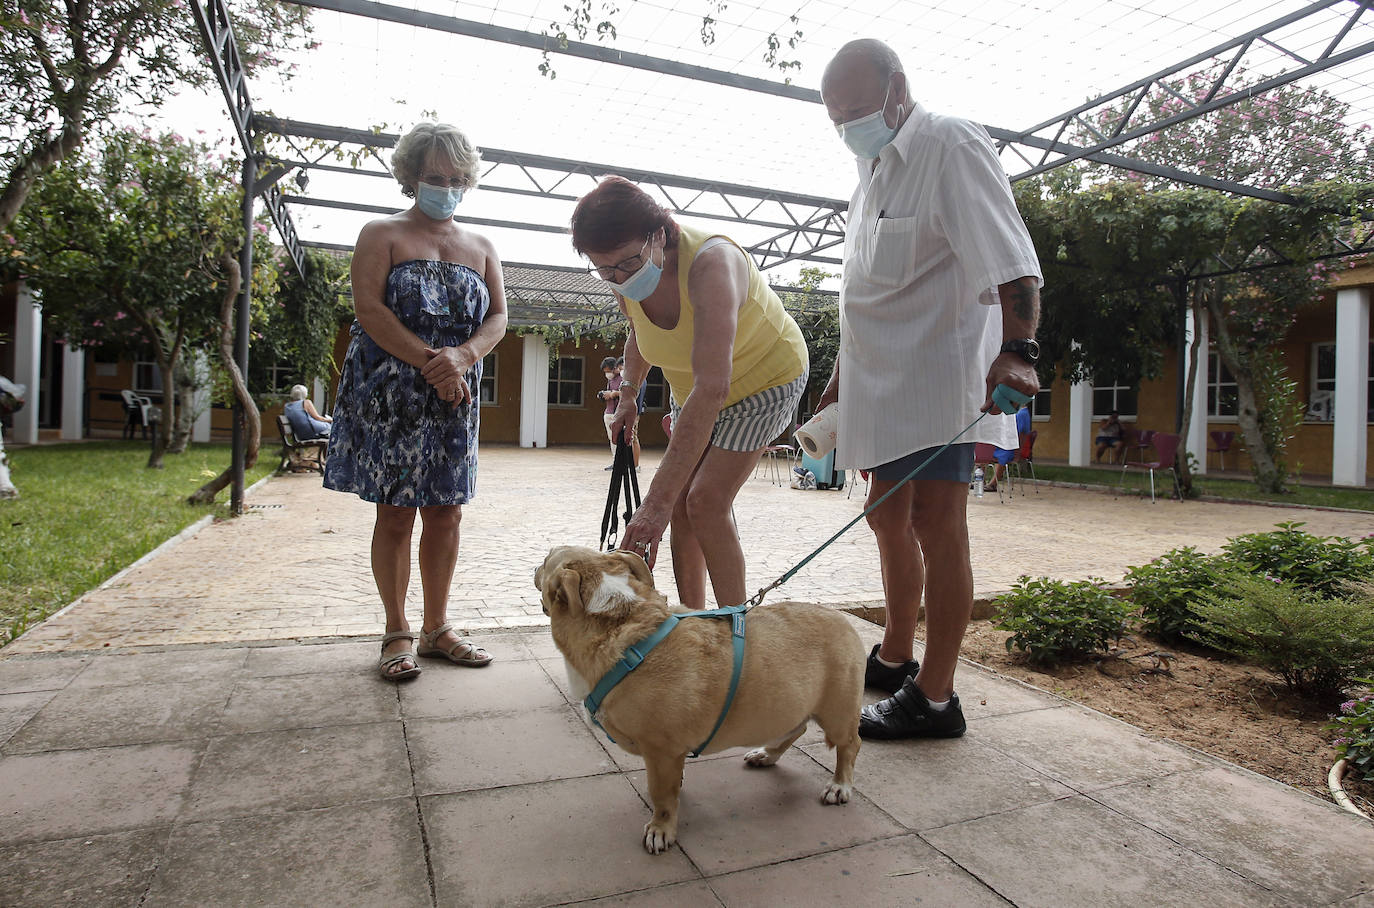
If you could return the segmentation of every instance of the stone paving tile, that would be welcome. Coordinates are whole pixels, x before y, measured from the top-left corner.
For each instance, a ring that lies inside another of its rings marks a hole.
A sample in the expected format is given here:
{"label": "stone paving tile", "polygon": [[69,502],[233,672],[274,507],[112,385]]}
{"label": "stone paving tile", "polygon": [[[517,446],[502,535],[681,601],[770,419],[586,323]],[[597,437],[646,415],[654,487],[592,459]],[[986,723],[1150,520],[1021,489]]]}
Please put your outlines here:
{"label": "stone paving tile", "polygon": [[294,645],[257,647],[249,650],[244,668],[246,675],[260,677],[345,673],[362,677],[374,677],[376,661],[380,651],[380,642],[369,642],[323,645]]}
{"label": "stone paving tile", "polygon": [[414,801],[408,798],[276,815],[178,824],[143,904],[149,908],[181,908],[185,906],[275,905],[388,906],[420,908],[431,905],[423,842]]}
{"label": "stone paving tile", "polygon": [[192,781],[182,819],[195,820],[275,813],[410,796],[412,789],[405,734],[399,721],[382,723],[253,733],[212,739]]}
{"label": "stone paving tile", "polygon": [[422,674],[417,678],[399,685],[402,714],[408,718],[425,717],[461,717],[483,715],[510,715],[540,709],[565,707],[566,701],[538,663],[533,661],[495,661],[482,668],[460,667],[439,659],[421,658]]}
{"label": "stone paving tile", "polygon": [[71,683],[70,688],[79,689],[103,686],[138,684],[161,684],[183,682],[227,681],[243,666],[248,654],[247,649],[200,649],[188,651],[112,654],[95,657]]}
{"label": "stone paving tile", "polygon": [[649,812],[629,782],[621,775],[608,775],[421,798],[439,906],[536,906],[631,892],[701,878],[680,848],[651,857],[642,848],[642,830]]}
{"label": "stone paving tile", "polygon": [[13,657],[0,659],[0,694],[19,693],[60,689],[66,686],[82,671],[89,660],[89,656],[65,656],[57,658],[39,658]]}
{"label": "stone paving tile", "polygon": [[[1076,793],[1047,776],[977,741],[975,733],[961,739],[912,742],[865,741],[856,764],[855,786],[878,807],[911,830],[920,831],[1071,796]],[[826,768],[833,771],[834,753],[821,744],[813,744],[803,749]]]}
{"label": "stone paving tile", "polygon": [[580,906],[596,906],[600,908],[685,908],[723,908],[723,904],[706,882],[693,882],[663,886],[631,893],[574,903]]}
{"label": "stone paving tile", "polygon": [[[685,769],[680,802],[678,845],[707,876],[783,861],[901,834],[906,831],[859,793],[845,805],[823,805],[820,798],[832,774],[794,749],[773,767],[752,769],[739,760],[689,761]],[[647,778],[643,771],[627,776],[648,803]],[[646,809],[641,824],[650,818]]]}
{"label": "stone paving tile", "polygon": [[1163,836],[1086,799],[1078,797],[975,820],[923,833],[925,840],[1019,908],[1101,908],[1149,906],[1164,908],[1201,904],[1245,908],[1289,904],[1285,900]]}
{"label": "stone paving tile", "polygon": [[0,756],[0,843],[29,842],[105,833],[170,824],[178,810],[204,744],[183,742],[63,751],[26,755]]}
{"label": "stone paving tile", "polygon": [[170,831],[169,827],[157,830],[141,830],[103,835],[85,835],[75,838],[0,848],[0,904],[12,908],[53,908],[57,906],[122,906],[139,904],[165,847]]}
{"label": "stone paving tile", "polygon": [[915,836],[905,836],[834,851],[795,861],[789,861],[712,878],[708,883],[725,908],[770,908],[781,905],[861,905],[876,908],[906,908],[922,904],[968,908],[1007,905],[1005,901],[987,890],[979,881]]}
{"label": "stone paving tile", "polygon": [[[1268,780],[1220,767],[1200,772],[1183,773],[1096,792],[1092,798],[1164,834],[1180,844],[1299,904],[1325,903],[1350,897],[1374,887],[1374,825],[1332,805]],[[1311,873],[1316,866],[1325,868],[1321,875]]]}
{"label": "stone paving tile", "polygon": [[0,748],[55,695],[56,691],[37,691],[11,694],[0,694]]}
{"label": "stone paving tile", "polygon": [[83,688],[69,687],[53,696],[3,747],[3,753],[13,754],[186,740],[207,737],[217,729],[227,694],[227,685],[219,680],[188,683],[146,684]]}
{"label": "stone paving tile", "polygon": [[1019,762],[1083,793],[1184,770],[1204,768],[1207,764],[1180,747],[1157,741],[1125,724],[1075,705],[987,718],[971,724],[966,738],[986,744]]}
{"label": "stone paving tile", "polygon": [[515,714],[474,716],[458,719],[407,719],[407,739],[414,770],[416,791],[423,795],[465,791],[609,773],[616,768],[585,727],[565,709],[538,709]]}
{"label": "stone paving tile", "polygon": [[294,676],[287,678],[244,678],[237,683],[225,709],[220,730],[225,733],[377,722],[399,719],[399,705],[394,684],[374,675],[323,674]]}

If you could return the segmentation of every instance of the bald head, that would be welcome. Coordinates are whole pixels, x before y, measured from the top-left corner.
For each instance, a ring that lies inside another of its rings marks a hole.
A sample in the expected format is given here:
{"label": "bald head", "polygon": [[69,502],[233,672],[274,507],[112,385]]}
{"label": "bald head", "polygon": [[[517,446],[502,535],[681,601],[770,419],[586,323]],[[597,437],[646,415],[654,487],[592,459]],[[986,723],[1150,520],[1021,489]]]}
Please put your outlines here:
{"label": "bald head", "polygon": [[910,100],[904,70],[896,53],[882,41],[867,38],[854,40],[842,46],[826,67],[821,82],[821,95],[831,119],[837,125],[870,114],[884,105],[885,96],[889,100],[888,109],[894,111],[899,103],[910,111]]}

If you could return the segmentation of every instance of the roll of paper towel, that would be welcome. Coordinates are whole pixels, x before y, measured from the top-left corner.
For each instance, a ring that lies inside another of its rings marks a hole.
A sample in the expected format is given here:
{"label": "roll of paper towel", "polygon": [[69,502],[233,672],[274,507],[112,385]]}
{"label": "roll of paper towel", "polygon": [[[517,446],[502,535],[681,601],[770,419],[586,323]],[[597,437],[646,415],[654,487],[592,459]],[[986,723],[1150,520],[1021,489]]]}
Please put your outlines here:
{"label": "roll of paper towel", "polygon": [[838,405],[832,403],[823,409],[795,432],[795,436],[807,456],[818,459],[823,457],[837,447],[838,416]]}

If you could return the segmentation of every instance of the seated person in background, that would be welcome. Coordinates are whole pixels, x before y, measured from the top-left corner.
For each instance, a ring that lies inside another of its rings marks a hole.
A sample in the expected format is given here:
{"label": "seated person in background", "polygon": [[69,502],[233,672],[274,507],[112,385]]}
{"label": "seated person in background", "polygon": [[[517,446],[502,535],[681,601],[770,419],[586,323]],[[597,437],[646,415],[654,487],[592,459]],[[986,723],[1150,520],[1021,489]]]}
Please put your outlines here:
{"label": "seated person in background", "polygon": [[1018,438],[1018,447],[1014,450],[996,448],[994,452],[996,463],[991,483],[985,486],[985,491],[996,491],[998,480],[1002,477],[1005,466],[1013,461],[1019,452],[1022,443],[1031,430],[1031,416],[1029,406],[1025,405],[1018,410],[1015,416],[1016,427]]}
{"label": "seated person in background", "polygon": [[298,384],[293,386],[290,392],[290,400],[284,405],[284,413],[297,440],[302,441],[328,437],[331,428],[332,418],[318,413],[312,402],[308,398],[308,390],[304,385]]}
{"label": "seated person in background", "polygon": [[1095,442],[1096,446],[1095,461],[1100,462],[1104,453],[1115,450],[1121,447],[1123,439],[1123,427],[1119,419],[1119,411],[1113,410],[1099,428]]}

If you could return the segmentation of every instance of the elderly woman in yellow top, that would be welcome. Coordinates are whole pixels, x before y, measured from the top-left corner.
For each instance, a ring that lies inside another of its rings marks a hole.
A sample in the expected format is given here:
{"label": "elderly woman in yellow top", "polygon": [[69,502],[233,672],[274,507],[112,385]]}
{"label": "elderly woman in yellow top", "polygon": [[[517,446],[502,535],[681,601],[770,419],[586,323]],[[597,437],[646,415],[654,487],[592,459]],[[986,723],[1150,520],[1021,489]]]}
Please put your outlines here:
{"label": "elderly woman in yellow top", "polygon": [[663,535],[670,522],[673,568],[680,599],[689,608],[705,607],[705,576],[709,575],[717,606],[739,605],[746,600],[744,556],[730,507],[766,445],[791,427],[808,375],[808,354],[800,330],[743,249],[728,238],[680,225],[646,193],[624,178],[608,176],[578,202],[571,223],[573,246],[591,261],[590,271],[613,288],[632,326],[625,348],[622,393],[611,431],[631,430],[637,418],[636,398],[651,365],[659,366],[671,385],[673,414],[670,444],[641,505],[624,531],[621,548],[641,553],[652,567]]}

